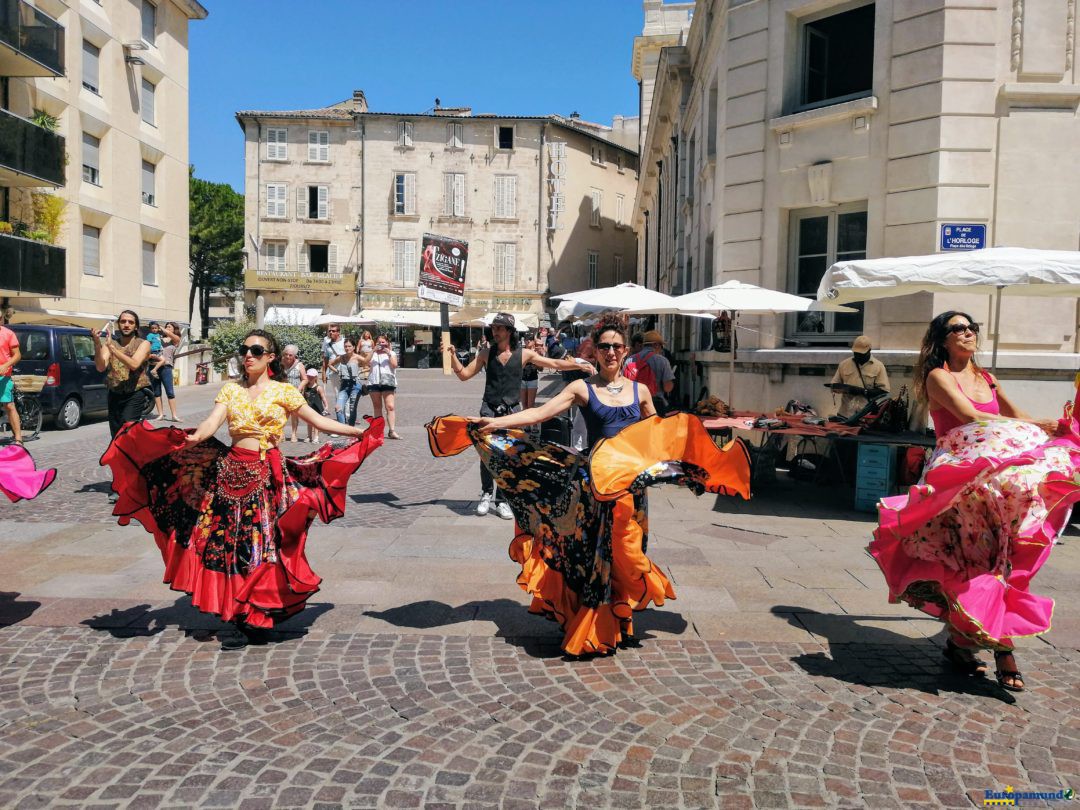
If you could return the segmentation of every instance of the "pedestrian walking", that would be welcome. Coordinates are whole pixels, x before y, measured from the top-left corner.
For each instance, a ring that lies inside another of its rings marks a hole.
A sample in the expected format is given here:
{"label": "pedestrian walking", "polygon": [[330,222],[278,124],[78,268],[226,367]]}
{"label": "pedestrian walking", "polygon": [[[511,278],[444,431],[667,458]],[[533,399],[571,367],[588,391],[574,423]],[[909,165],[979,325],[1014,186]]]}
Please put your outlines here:
{"label": "pedestrian walking", "polygon": [[[321,578],[313,572],[305,556],[306,535],[316,515],[326,523],[344,514],[346,485],[365,457],[382,443],[382,421],[374,419],[368,429],[344,426],[314,412],[294,387],[285,382],[278,345],[271,333],[253,329],[238,348],[244,370],[243,382],[223,385],[210,414],[194,431],[175,428],[152,430],[146,423],[129,423],[117,434],[101,462],[113,469],[114,485],[122,497],[114,512],[123,526],[134,518],[152,532],[165,562],[165,582],[173,589],[189,593],[193,606],[234,624],[239,634],[222,642],[222,649],[231,650],[268,640],[264,632],[303,609],[308,598],[317,591]],[[334,430],[355,440],[341,448],[325,446],[302,458],[283,458],[278,449],[288,417],[293,412],[315,429]],[[213,436],[226,421],[233,444],[228,448]]]}
{"label": "pedestrian walking", "polygon": [[367,386],[375,416],[379,417],[385,413],[385,419],[388,429],[387,438],[396,440],[402,438],[396,431],[396,400],[398,360],[390,345],[390,341],[388,335],[380,335],[376,340],[373,354],[371,359]]}
{"label": "pedestrian walking", "polygon": [[174,322],[170,322],[165,325],[160,337],[161,347],[159,360],[151,369],[152,380],[156,379],[159,385],[155,387],[157,401],[158,419],[165,419],[166,402],[171,416],[167,420],[178,423],[183,420],[177,416],[175,402],[174,375],[175,355],[182,338],[180,327]]}
{"label": "pedestrian walking", "polygon": [[[330,410],[329,402],[324,387],[320,384],[318,371],[312,367],[306,370],[306,378],[304,386],[301,391],[303,397],[307,405],[316,415],[323,416],[328,414]],[[307,434],[307,441],[317,443],[320,439],[318,428],[309,420]]]}
{"label": "pedestrian walking", "polygon": [[[295,344],[286,344],[282,349],[282,358],[281,363],[286,382],[291,385],[299,391],[303,390],[306,380],[306,370],[303,363],[299,359],[299,347]],[[289,441],[294,442],[298,441],[297,435],[299,424],[298,412],[294,411],[289,416]]]}
{"label": "pedestrian walking", "polygon": [[[633,613],[676,597],[670,581],[645,554],[648,532],[646,486],[663,481],[686,484],[699,493],[706,491],[749,496],[749,454],[739,440],[719,450],[697,417],[683,413],[665,420],[656,417],[648,389],[623,377],[621,368],[626,352],[626,332],[617,320],[602,320],[594,334],[600,371],[587,379],[574,381],[544,405],[515,413],[471,419],[439,417],[428,426],[431,448],[436,456],[454,455],[472,444],[479,453],[483,467],[497,481],[517,521],[509,555],[522,566],[517,582],[533,599],[530,611],[557,620],[565,631],[561,649],[571,655],[615,652],[618,647],[636,645],[633,633]],[[588,448],[583,455],[561,445],[540,443],[513,429],[549,420],[576,404],[581,408],[588,426]]]}
{"label": "pedestrian walking", "polygon": [[21,359],[21,351],[17,336],[14,331],[0,323],[0,406],[6,411],[7,419],[12,431],[14,443],[21,446],[23,442],[21,428],[21,421],[14,402],[15,389],[12,371]]}
{"label": "pedestrian walking", "polygon": [[1012,404],[994,375],[982,369],[975,360],[980,326],[966,313],[948,310],[932,320],[924,336],[914,375],[916,395],[928,403],[938,441],[920,482],[906,494],[881,500],[878,526],[869,549],[885,575],[891,602],[904,601],[945,623],[949,635],[944,654],[958,671],[977,676],[985,675],[988,665],[975,654],[981,649],[993,650],[998,684],[1011,691],[1023,691],[1025,684],[1014,657],[1014,638],[1049,631],[1054,600],[1029,592],[1029,583],[1048,557],[1054,540],[1066,527],[1073,504],[1080,500],[1080,427],[1076,401],[1062,420],[1034,419]]}
{"label": "pedestrian walking", "polygon": [[338,422],[344,424],[355,424],[357,401],[360,395],[362,383],[362,356],[358,353],[355,338],[344,338],[344,354],[337,355],[330,360],[330,366],[337,372],[339,385],[335,409],[335,417]]}
{"label": "pedestrian walking", "polygon": [[[454,346],[448,346],[451,368],[460,381],[466,381],[484,369],[486,373],[485,386],[480,412],[482,417],[495,417],[521,410],[520,393],[523,367],[530,364],[541,368],[559,370],[574,370],[579,367],[573,360],[542,357],[534,351],[520,347],[514,317],[511,313],[500,312],[494,317],[490,326],[485,328],[485,337],[490,347],[480,351],[469,364],[463,365],[457,357]],[[496,515],[509,521],[514,516],[508,504],[497,501],[495,484],[490,472],[481,465],[481,498],[476,510],[477,515],[486,516],[495,502]]]}
{"label": "pedestrian walking", "polygon": [[[95,331],[90,331],[95,349],[95,368],[100,372],[105,372],[105,383],[107,390],[107,405],[110,433],[114,438],[125,423],[144,420],[155,409],[149,374],[149,361],[151,344],[138,336],[140,325],[138,314],[131,310],[122,310],[116,321],[119,339],[115,339],[110,330],[106,328],[103,335]],[[117,495],[115,489],[109,496],[109,503],[116,503]]]}
{"label": "pedestrian walking", "polygon": [[629,379],[638,380],[648,386],[659,415],[665,415],[669,409],[669,398],[674,387],[675,376],[671,364],[663,354],[664,340],[658,331],[650,330],[642,336],[643,348],[637,353],[627,359],[623,371]]}
{"label": "pedestrian walking", "polygon": [[327,333],[322,342],[322,364],[319,376],[321,382],[324,387],[330,402],[335,402],[339,385],[338,371],[330,366],[330,360],[344,353],[344,340],[339,324],[332,323],[327,325]]}

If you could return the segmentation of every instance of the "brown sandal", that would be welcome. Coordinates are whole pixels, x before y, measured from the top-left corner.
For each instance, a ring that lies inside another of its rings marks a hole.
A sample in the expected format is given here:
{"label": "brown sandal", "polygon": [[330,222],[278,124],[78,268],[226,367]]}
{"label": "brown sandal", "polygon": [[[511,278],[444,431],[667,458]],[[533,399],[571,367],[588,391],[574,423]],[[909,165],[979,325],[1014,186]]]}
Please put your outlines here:
{"label": "brown sandal", "polygon": [[[1025,691],[1025,686],[1022,673],[1015,669],[1015,658],[1013,662],[1014,669],[1009,670],[1003,668],[1002,660],[1007,656],[1011,657],[1014,654],[1010,651],[996,651],[994,655],[996,666],[995,677],[1000,686],[1007,690],[1015,692],[1021,692]],[[1005,683],[1008,678],[1012,683]]]}

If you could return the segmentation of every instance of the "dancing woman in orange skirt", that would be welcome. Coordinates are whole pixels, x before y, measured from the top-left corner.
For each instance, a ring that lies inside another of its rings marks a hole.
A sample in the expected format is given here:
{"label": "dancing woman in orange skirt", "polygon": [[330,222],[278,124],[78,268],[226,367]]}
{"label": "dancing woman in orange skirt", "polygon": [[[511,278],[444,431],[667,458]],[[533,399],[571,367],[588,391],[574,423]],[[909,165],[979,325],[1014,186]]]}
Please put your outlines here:
{"label": "dancing woman in orange skirt", "polygon": [[[343,425],[315,413],[285,377],[278,361],[281,352],[272,334],[253,329],[238,348],[244,372],[240,383],[227,383],[219,393],[210,415],[193,432],[174,428],[152,430],[146,422],[124,424],[100,462],[112,468],[114,488],[121,496],[113,512],[125,526],[133,517],[153,534],[166,564],[164,581],[174,589],[190,594],[193,606],[235,624],[241,635],[223,642],[222,649],[235,649],[265,641],[264,630],[300,611],[322,582],[306,561],[304,550],[308,530],[316,514],[326,523],[343,514],[347,481],[370,452],[382,444],[383,420],[375,418],[367,429]],[[356,438],[341,449],[326,445],[302,458],[283,458],[277,448],[289,416],[294,413],[317,429]],[[233,445],[227,447],[212,436],[227,419]]]}
{"label": "dancing woman in orange skirt", "polygon": [[[669,579],[646,556],[648,525],[645,487],[658,482],[682,483],[700,493],[707,491],[749,497],[749,467],[747,449],[738,441],[718,450],[696,416],[681,414],[664,419],[657,417],[648,388],[626,379],[620,371],[627,352],[625,329],[616,321],[604,321],[593,334],[600,372],[589,379],[574,381],[545,405],[496,418],[439,417],[428,425],[430,446],[435,456],[454,455],[474,445],[514,512],[516,531],[509,556],[522,566],[517,584],[534,597],[529,611],[556,619],[565,631],[562,647],[570,655],[614,652],[617,647],[633,644],[632,613],[676,597]],[[519,428],[548,420],[576,404],[582,408],[588,430],[589,450],[585,456],[560,445],[531,441]]]}

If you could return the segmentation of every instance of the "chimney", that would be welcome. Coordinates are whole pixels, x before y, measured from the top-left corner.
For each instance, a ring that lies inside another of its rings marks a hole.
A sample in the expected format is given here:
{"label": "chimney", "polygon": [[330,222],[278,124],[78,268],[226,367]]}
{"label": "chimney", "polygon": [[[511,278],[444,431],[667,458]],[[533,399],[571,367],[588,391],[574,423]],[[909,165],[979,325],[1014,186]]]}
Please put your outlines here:
{"label": "chimney", "polygon": [[355,89],[352,95],[352,104],[354,112],[368,112],[368,107],[366,97],[363,90]]}

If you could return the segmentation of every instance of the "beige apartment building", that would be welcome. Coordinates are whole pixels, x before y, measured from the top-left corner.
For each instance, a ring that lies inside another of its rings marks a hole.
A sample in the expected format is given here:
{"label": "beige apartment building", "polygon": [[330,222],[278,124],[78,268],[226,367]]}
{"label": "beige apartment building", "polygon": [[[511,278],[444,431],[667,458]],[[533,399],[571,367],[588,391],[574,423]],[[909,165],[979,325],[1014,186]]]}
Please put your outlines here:
{"label": "beige apartment building", "polygon": [[247,235],[246,304],[262,295],[268,320],[309,322],[322,314],[348,315],[360,310],[434,309],[416,297],[422,234],[431,232],[469,242],[466,307],[543,314],[548,295],[634,279],[636,242],[629,222],[637,181],[637,157],[627,133],[637,132],[635,119],[617,119],[614,128],[561,116],[519,117],[474,114],[469,108],[436,107],[424,113],[390,113],[369,111],[364,93],[358,89],[349,100],[323,108],[291,111],[243,111],[236,114],[245,137],[245,218]]}
{"label": "beige apartment building", "polygon": [[[1080,231],[1080,70],[1077,64],[1074,0],[1036,2],[769,0],[669,4],[646,0],[644,33],[634,41],[633,70],[642,87],[643,171],[634,209],[640,282],[665,291],[688,291],[734,279],[812,297],[825,270],[834,260],[927,254],[939,251],[945,228],[959,223],[985,226],[986,244],[1077,250]],[[983,296],[924,294],[869,303],[859,312],[740,318],[736,406],[770,410],[795,397],[832,413],[831,397],[823,387],[855,335],[866,333],[897,384],[909,381],[913,359],[928,321],[938,312],[957,307],[990,324],[990,302]],[[1007,298],[1001,310],[999,376],[1021,406],[1050,416],[1069,397],[1077,362],[1077,300]],[[682,384],[694,392],[704,382],[715,393],[726,393],[728,355],[711,352],[708,329],[672,319],[666,324],[684,361]]]}
{"label": "beige apartment building", "polygon": [[[0,152],[0,221],[33,223],[32,193],[50,185],[67,202],[59,242],[53,246],[0,233],[2,253],[25,270],[17,282],[6,261],[0,291],[14,322],[54,317],[66,322],[99,326],[123,308],[134,308],[144,320],[188,321],[188,24],[206,18],[207,10],[195,0],[3,0],[4,19],[19,21],[0,37],[0,74],[3,78],[2,125],[21,147]],[[57,120],[56,132],[51,134],[27,120],[40,111]]]}

